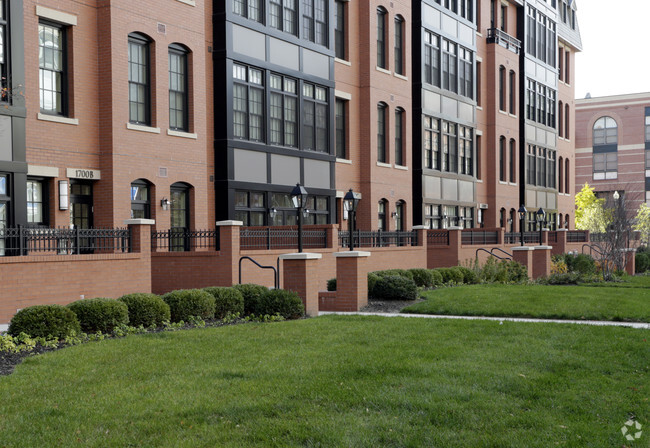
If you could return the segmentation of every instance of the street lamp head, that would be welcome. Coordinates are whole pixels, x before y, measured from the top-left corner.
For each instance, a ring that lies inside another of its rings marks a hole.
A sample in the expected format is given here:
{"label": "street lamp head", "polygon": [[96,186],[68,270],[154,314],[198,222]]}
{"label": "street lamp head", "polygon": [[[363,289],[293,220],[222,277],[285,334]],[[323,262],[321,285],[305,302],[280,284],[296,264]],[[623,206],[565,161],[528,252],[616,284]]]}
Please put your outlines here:
{"label": "street lamp head", "polygon": [[295,208],[303,208],[306,203],[308,194],[305,188],[298,183],[297,183],[295,187],[293,188],[291,193],[292,199],[293,204]]}
{"label": "street lamp head", "polygon": [[615,191],[613,195],[613,197],[616,201],[617,200],[620,198],[620,195],[618,191]]}
{"label": "street lamp head", "polygon": [[361,194],[353,191],[354,190],[350,189],[345,195],[343,199],[344,201],[344,207],[346,211],[351,212],[355,212],[357,208],[359,202],[361,198]]}
{"label": "street lamp head", "polygon": [[272,207],[269,211],[269,215],[272,221],[273,220],[274,220],[277,214],[277,209],[274,207]]}
{"label": "street lamp head", "polygon": [[540,207],[538,211],[536,212],[536,216],[537,222],[542,223],[544,220],[546,214],[544,210]]}
{"label": "street lamp head", "polygon": [[527,210],[523,204],[522,204],[519,209],[518,212],[519,218],[522,219],[526,216]]}

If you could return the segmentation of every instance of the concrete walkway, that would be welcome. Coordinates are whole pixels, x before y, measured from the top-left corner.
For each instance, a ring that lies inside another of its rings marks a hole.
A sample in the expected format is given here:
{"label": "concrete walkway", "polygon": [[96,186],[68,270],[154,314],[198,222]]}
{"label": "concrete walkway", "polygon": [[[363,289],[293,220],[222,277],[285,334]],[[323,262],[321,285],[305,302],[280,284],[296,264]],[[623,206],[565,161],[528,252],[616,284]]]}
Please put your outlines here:
{"label": "concrete walkway", "polygon": [[607,321],[575,320],[545,319],[522,318],[504,317],[463,316],[447,315],[404,314],[400,313],[382,313],[360,312],[335,312],[321,311],[318,315],[354,315],[369,316],[392,317],[420,318],[437,319],[481,320],[496,321],[502,322],[506,321],[513,322],[536,323],[548,323],[571,324],[602,326],[609,326],[624,327],[650,330],[650,323],[619,322]]}

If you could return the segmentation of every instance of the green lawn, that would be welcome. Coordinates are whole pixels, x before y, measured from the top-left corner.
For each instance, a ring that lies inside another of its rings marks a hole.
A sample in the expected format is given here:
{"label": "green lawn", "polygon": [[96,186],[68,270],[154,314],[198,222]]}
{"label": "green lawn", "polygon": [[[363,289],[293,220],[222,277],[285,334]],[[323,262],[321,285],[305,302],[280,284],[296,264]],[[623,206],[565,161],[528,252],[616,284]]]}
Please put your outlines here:
{"label": "green lawn", "polygon": [[650,432],[633,444],[624,439],[619,429],[631,415],[650,426],[648,331],[633,329],[550,324],[533,324],[348,316],[326,316],[320,318],[269,324],[254,324],[145,335],[91,343],[27,359],[11,376],[0,378],[0,447],[262,447],[285,446],[308,447],[527,447],[648,447]]}
{"label": "green lawn", "polygon": [[604,286],[600,284],[581,286],[504,285],[471,285],[426,291],[422,296],[428,300],[409,306],[401,311],[404,313],[483,316],[544,318],[650,322],[650,285],[645,284],[650,277],[636,277],[630,282]]}

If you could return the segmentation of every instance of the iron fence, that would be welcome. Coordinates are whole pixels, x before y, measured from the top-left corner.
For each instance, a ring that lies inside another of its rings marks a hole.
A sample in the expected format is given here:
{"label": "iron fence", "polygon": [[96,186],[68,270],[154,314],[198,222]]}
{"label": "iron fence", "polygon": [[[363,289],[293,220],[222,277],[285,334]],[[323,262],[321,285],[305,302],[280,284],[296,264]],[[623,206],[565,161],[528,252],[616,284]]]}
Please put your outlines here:
{"label": "iron fence", "polygon": [[427,230],[427,244],[430,246],[449,246],[449,230]]}
{"label": "iron fence", "polygon": [[0,229],[0,256],[24,256],[36,253],[43,255],[59,255],[105,253],[126,252],[131,252],[131,235],[128,228],[94,228],[90,229],[66,228],[41,228],[20,227],[16,228]]}
{"label": "iron fence", "polygon": [[587,232],[585,231],[568,231],[567,234],[567,242],[574,243],[583,243],[587,242]]}
{"label": "iron fence", "polygon": [[[280,229],[268,227],[270,228],[257,229],[243,228],[240,229],[240,247],[244,250],[262,250],[285,249],[294,249],[298,247],[298,229]],[[319,249],[327,247],[327,229],[303,229],[302,236],[303,248],[310,249]]]}
{"label": "iron fence", "polygon": [[[354,247],[379,247],[402,246],[417,246],[417,231],[367,231],[355,230],[353,234]],[[350,241],[349,231],[339,231],[339,247],[349,247]]]}
{"label": "iron fence", "polygon": [[[539,232],[524,232],[524,244],[541,244]],[[521,232],[507,232],[504,237],[505,241],[505,244],[521,244]]]}
{"label": "iron fence", "polygon": [[556,231],[549,231],[548,234],[548,243],[550,244],[557,243],[558,241],[558,232]]}
{"label": "iron fence", "polygon": [[461,234],[461,244],[466,245],[484,245],[499,244],[499,240],[498,231],[491,231],[469,230],[463,230]]}
{"label": "iron fence", "polygon": [[152,231],[151,236],[151,246],[153,252],[178,252],[193,251],[198,249],[215,250],[220,250],[219,230],[192,230],[181,228],[173,228],[168,230],[156,231]]}
{"label": "iron fence", "polygon": [[500,45],[508,49],[516,54],[519,54],[521,46],[521,41],[511,36],[505,32],[498,28],[488,28],[487,43],[495,43]]}

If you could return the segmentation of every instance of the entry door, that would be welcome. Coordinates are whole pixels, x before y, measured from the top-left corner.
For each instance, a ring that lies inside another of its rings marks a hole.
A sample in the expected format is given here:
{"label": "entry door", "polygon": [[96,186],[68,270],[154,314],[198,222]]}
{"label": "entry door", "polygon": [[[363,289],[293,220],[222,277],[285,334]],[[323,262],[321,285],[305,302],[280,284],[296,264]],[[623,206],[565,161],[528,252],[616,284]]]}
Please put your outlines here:
{"label": "entry door", "polygon": [[170,190],[171,202],[171,224],[172,236],[170,239],[170,251],[189,251],[189,192],[187,187],[183,186],[173,185]]}
{"label": "entry door", "polygon": [[[93,225],[93,204],[92,183],[88,182],[77,181],[70,184],[70,201],[71,223],[75,229],[90,229]],[[80,245],[81,248],[80,253],[92,253],[93,243],[93,238],[80,238]]]}

